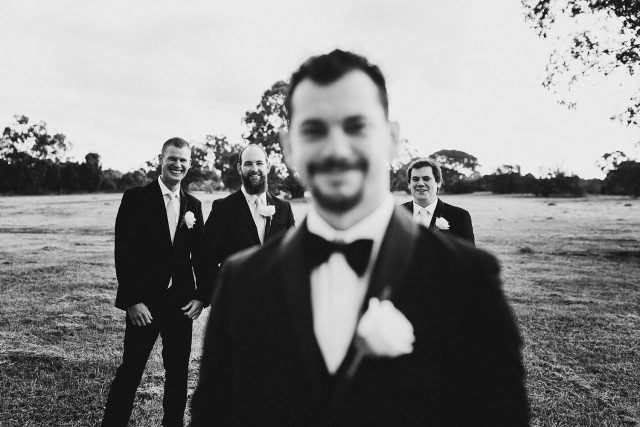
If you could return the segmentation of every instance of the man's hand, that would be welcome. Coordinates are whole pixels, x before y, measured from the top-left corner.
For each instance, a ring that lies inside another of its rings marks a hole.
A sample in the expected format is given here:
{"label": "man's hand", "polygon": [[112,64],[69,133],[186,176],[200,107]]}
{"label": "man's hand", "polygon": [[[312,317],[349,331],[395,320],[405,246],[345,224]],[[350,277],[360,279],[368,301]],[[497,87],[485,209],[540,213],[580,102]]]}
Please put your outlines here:
{"label": "man's hand", "polygon": [[149,310],[144,303],[138,303],[127,308],[127,312],[130,319],[135,326],[145,326],[151,324],[153,319]]}
{"label": "man's hand", "polygon": [[188,317],[192,320],[194,320],[198,318],[203,308],[204,303],[196,299],[192,299],[188,304],[181,308],[184,312],[184,315]]}

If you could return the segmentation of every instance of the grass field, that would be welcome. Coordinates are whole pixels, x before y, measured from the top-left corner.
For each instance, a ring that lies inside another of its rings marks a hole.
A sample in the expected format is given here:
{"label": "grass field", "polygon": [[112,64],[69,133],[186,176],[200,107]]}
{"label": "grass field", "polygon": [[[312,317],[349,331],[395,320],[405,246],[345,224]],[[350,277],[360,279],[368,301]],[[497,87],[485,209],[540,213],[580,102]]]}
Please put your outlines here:
{"label": "grass field", "polygon": [[[640,200],[603,196],[573,199],[548,199],[477,194],[442,198],[471,211],[478,245],[496,254],[502,263],[505,290],[518,318],[525,342],[524,353],[534,426],[640,426]],[[99,424],[108,388],[121,356],[125,313],[112,307],[117,286],[113,261],[113,226],[121,194],[0,198],[0,416],[0,426],[89,426]],[[159,345],[155,347],[138,392],[131,425],[150,426],[160,425],[163,376]],[[189,389],[195,386],[202,328],[206,320],[205,315],[196,322]],[[304,217],[307,205],[303,202],[292,203],[298,222]],[[221,195],[201,194],[206,216],[212,200]]]}

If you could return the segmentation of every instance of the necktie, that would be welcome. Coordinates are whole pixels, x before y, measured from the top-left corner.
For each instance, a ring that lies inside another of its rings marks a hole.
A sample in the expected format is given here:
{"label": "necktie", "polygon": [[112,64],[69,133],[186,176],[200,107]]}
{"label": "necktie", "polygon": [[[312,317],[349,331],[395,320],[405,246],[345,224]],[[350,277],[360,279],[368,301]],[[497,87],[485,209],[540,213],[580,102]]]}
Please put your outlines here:
{"label": "necktie", "polygon": [[166,206],[168,222],[171,239],[172,243],[174,240],[177,225],[179,205],[177,198],[174,193],[168,193],[169,201]]}
{"label": "necktie", "polygon": [[261,208],[263,204],[261,197],[256,197],[254,201],[255,206],[253,215],[254,219],[257,228],[259,239],[262,244],[264,239],[265,223],[265,219],[260,213]]}
{"label": "necktie", "polygon": [[365,239],[357,240],[348,244],[328,241],[321,237],[311,233],[307,233],[306,246],[306,253],[309,271],[310,270],[323,263],[335,252],[343,253],[349,265],[358,276],[362,276],[368,264],[373,244],[372,240]]}
{"label": "necktie", "polygon": [[429,226],[430,215],[427,209],[426,208],[422,208],[418,213],[418,222],[428,228]]}

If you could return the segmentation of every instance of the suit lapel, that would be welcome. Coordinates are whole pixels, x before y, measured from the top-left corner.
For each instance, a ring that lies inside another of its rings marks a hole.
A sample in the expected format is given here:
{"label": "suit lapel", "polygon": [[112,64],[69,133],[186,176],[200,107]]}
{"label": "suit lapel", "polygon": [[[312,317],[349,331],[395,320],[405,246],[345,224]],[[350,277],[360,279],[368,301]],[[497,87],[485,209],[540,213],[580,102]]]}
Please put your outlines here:
{"label": "suit lapel", "polygon": [[429,228],[433,228],[435,225],[436,218],[439,217],[443,216],[444,212],[444,202],[438,198],[436,206],[430,222]]}
{"label": "suit lapel", "polygon": [[172,244],[168,222],[164,197],[162,194],[158,181],[157,180],[149,185],[151,202],[151,207],[152,205],[155,212],[154,215],[157,219],[158,227],[158,232],[163,236],[162,239],[167,247],[171,248]]}
{"label": "suit lapel", "polygon": [[[277,209],[272,217],[267,217],[266,219],[265,232],[264,241],[265,243],[270,236],[271,225],[272,221],[278,213]],[[274,205],[275,208],[275,205],[273,199],[273,198],[268,192],[266,193],[267,205]]]}
{"label": "suit lapel", "polygon": [[280,274],[284,288],[285,300],[295,332],[300,359],[303,365],[303,369],[307,374],[307,379],[310,384],[315,403],[319,407],[324,404],[323,378],[327,373],[322,371],[321,354],[314,334],[310,284],[310,276],[306,268],[304,245],[305,234],[308,232],[305,219],[300,228],[289,231],[285,236],[279,248],[280,254],[278,258],[282,261],[280,267]]}
{"label": "suit lapel", "polygon": [[233,194],[233,199],[236,206],[237,211],[241,212],[240,216],[241,216],[249,233],[250,233],[255,244],[259,245],[260,241],[255,223],[246,198],[241,190],[239,190]]}
{"label": "suit lapel", "polygon": [[180,187],[180,203],[179,216],[173,242],[173,248],[176,249],[177,245],[182,238],[184,227],[184,216],[187,210],[188,199],[185,192]]}

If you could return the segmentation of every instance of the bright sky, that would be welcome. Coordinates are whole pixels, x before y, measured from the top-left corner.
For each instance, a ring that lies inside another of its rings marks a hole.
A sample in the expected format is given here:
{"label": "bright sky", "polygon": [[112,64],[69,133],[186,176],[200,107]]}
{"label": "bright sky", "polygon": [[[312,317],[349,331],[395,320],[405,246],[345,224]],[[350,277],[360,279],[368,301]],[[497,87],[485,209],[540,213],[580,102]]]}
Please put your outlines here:
{"label": "bright sky", "polygon": [[388,81],[392,117],[400,122],[402,136],[425,155],[441,149],[459,149],[477,156],[485,174],[502,164],[516,164],[537,175],[557,166],[586,178],[603,176],[594,163],[603,153],[620,150],[632,155],[640,133],[608,119],[624,107],[625,95],[618,81],[588,80],[575,95],[579,108],[571,111],[557,104],[554,95],[541,86],[551,42],[539,39],[525,22],[519,1],[457,2],[344,0],[307,2],[302,0],[213,2],[121,1],[110,2],[5,0],[0,6],[3,22],[0,26],[0,127],[10,123],[14,114],[25,114],[33,120],[46,120],[51,131],[67,134],[77,160],[89,152],[99,152],[105,169],[132,170],[158,154],[162,141],[176,135],[191,141],[203,141],[206,134],[225,134],[233,141],[241,141],[243,113],[257,104],[262,93],[274,82],[286,78],[306,57],[338,47],[359,52],[381,67]]}

